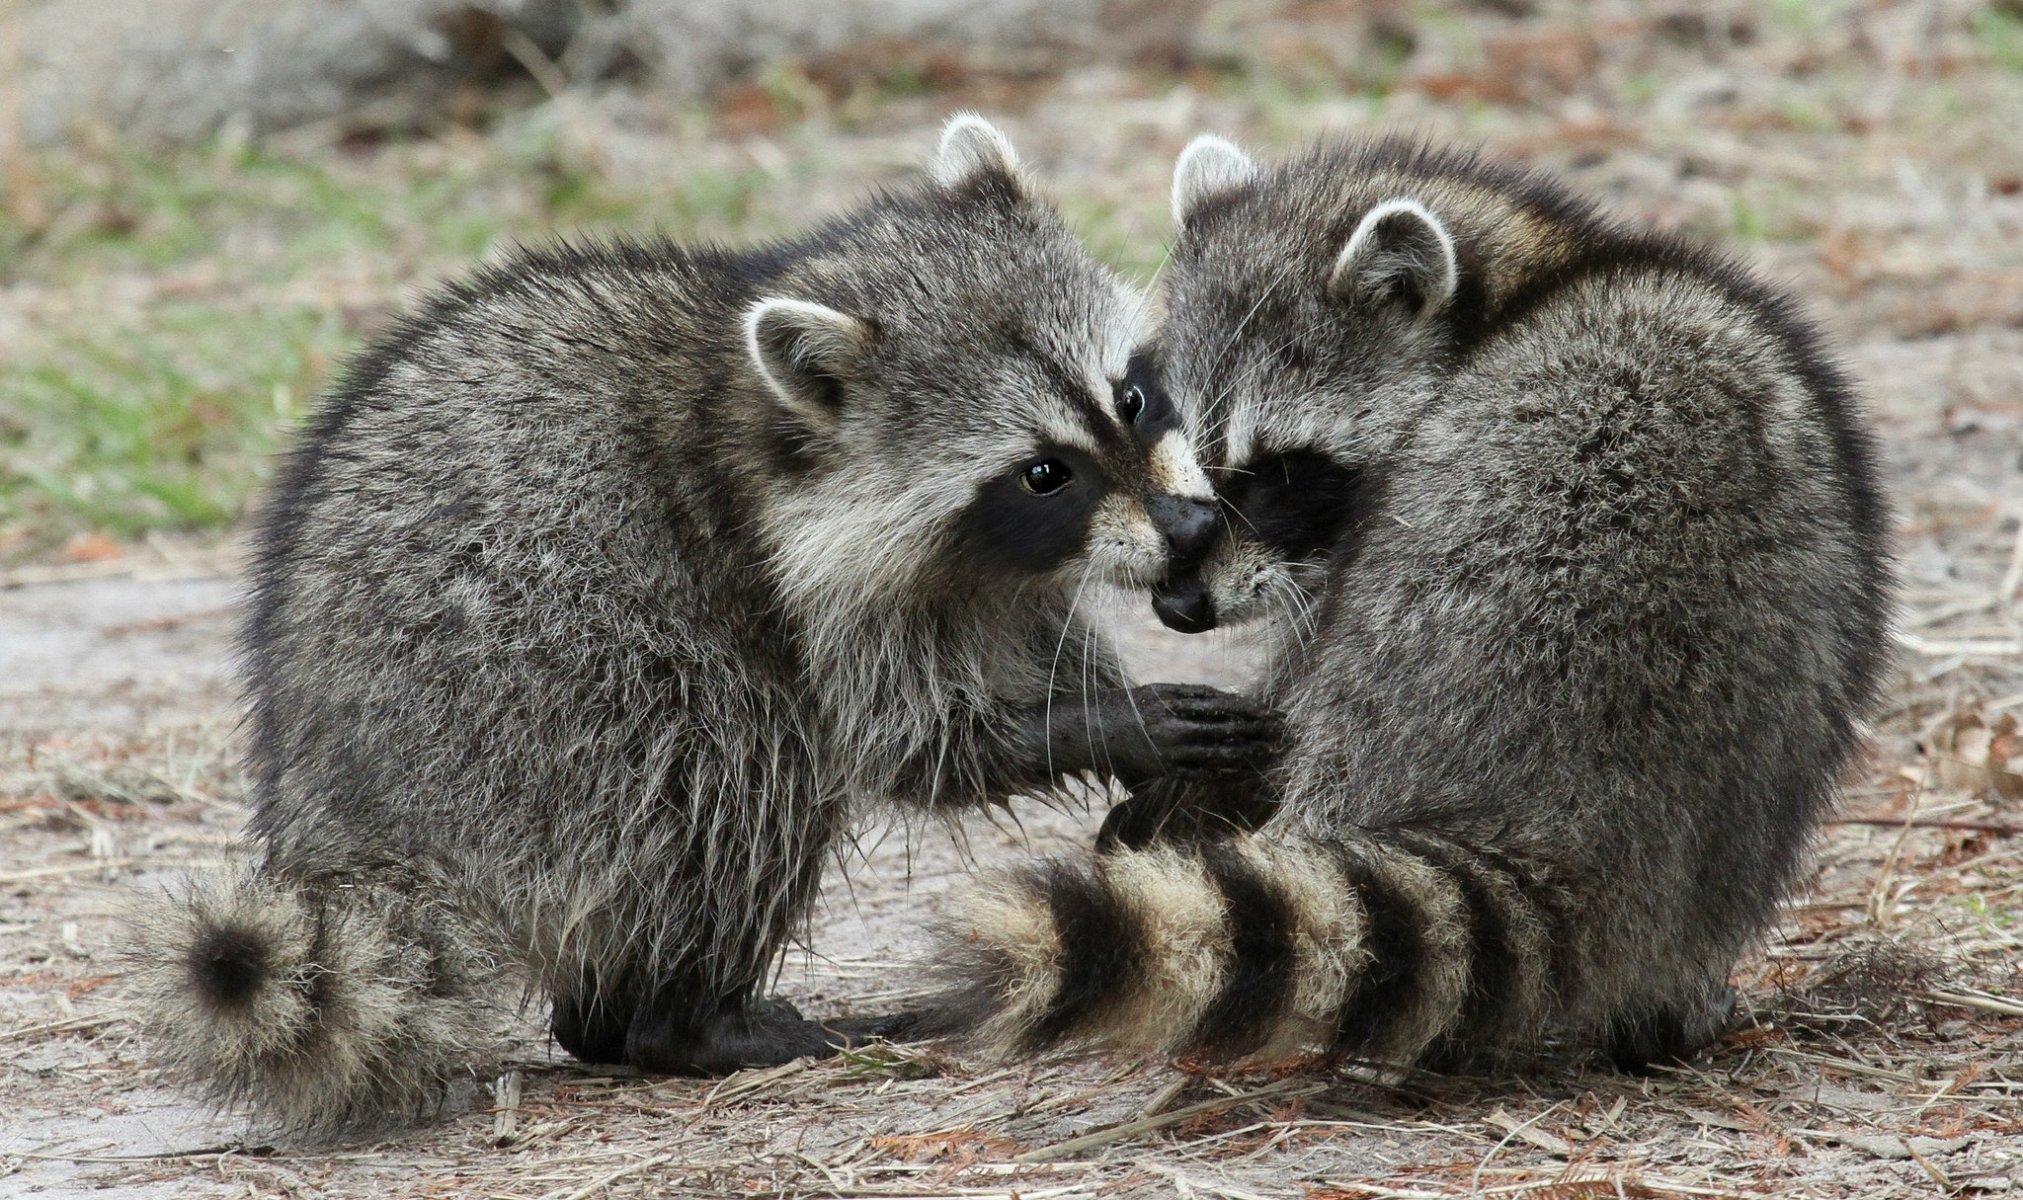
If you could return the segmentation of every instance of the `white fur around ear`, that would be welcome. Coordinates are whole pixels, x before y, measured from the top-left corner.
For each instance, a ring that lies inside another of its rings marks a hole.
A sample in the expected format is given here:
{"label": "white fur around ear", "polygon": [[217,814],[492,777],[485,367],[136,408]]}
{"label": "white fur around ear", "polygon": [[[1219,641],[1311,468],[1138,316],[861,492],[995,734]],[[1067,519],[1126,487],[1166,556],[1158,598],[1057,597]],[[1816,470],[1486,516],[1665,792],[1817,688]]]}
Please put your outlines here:
{"label": "white fur around ear", "polygon": [[1458,288],[1459,272],[1453,239],[1441,221],[1416,200],[1396,199],[1377,205],[1362,219],[1334,262],[1327,283],[1328,293],[1338,299],[1402,300],[1412,305],[1416,313],[1430,313],[1444,306]]}
{"label": "white fur around ear", "polygon": [[1247,154],[1233,143],[1217,135],[1204,133],[1198,136],[1184,148],[1175,163],[1171,199],[1172,215],[1176,225],[1184,226],[1189,218],[1206,200],[1250,183],[1258,174],[1258,166]]}
{"label": "white fur around ear", "polygon": [[840,417],[844,389],[875,340],[874,328],[860,319],[822,305],[794,299],[770,298],[755,302],[745,313],[746,346],[757,371],[784,405],[809,423],[826,429]]}
{"label": "white fur around ear", "polygon": [[1020,169],[1017,154],[1006,135],[993,124],[972,111],[954,114],[945,124],[930,170],[935,182],[946,188],[956,188],[978,174],[988,170],[1000,171],[1015,180],[1019,179]]}

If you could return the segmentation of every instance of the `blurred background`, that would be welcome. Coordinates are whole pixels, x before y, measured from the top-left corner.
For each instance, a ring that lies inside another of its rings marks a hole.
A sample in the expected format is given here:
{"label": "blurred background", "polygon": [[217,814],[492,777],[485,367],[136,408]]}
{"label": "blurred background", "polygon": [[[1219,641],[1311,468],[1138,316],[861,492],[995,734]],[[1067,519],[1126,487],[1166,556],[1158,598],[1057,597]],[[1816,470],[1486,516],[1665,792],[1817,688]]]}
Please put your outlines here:
{"label": "blurred background", "polygon": [[947,111],[972,106],[1002,122],[1102,255],[1143,279],[1164,253],[1166,176],[1177,148],[1211,128],[1269,155],[1328,131],[1400,130],[1468,141],[1558,170],[1626,212],[1726,243],[1797,287],[1836,331],[1884,416],[1997,429],[2015,449],[2023,332],[2023,4],[1943,0],[1774,0],[1764,3],[1357,0],[995,0],[478,0],[0,0],[0,568],[168,553],[231,530],[267,479],[277,434],[299,419],[341,359],[418,289],[513,241],[631,230],[746,241],[792,230],[917,165]]}

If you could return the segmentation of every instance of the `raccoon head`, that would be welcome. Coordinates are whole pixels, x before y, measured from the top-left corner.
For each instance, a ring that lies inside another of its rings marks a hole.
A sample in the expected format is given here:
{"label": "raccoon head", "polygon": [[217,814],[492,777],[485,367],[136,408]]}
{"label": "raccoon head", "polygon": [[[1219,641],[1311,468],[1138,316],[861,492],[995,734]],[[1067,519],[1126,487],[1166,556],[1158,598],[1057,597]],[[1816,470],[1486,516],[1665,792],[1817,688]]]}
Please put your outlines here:
{"label": "raccoon head", "polygon": [[[947,125],[925,186],[891,195],[811,236],[802,259],[744,313],[748,356],[772,403],[784,494],[776,525],[791,579],[888,596],[899,589],[929,596],[982,587],[1009,593],[1032,582],[1071,591],[1094,581],[1145,590],[1193,566],[1218,538],[1222,519],[1214,492],[1145,356],[1146,313],[1143,297],[1096,263],[1027,181],[1004,134],[975,116],[962,115]],[[1208,627],[1200,613],[1180,612],[1172,620]]]}
{"label": "raccoon head", "polygon": [[1329,565],[1352,547],[1356,528],[1374,506],[1383,455],[1453,358],[1455,308],[1465,282],[1454,239],[1432,209],[1413,195],[1337,181],[1318,158],[1266,171],[1226,140],[1205,135],[1188,146],[1176,164],[1172,206],[1179,233],[1165,277],[1166,319],[1160,339],[1162,378],[1183,412],[1192,438],[1228,512],[1227,535],[1175,589],[1200,595],[1220,623],[1241,623],[1306,603]]}

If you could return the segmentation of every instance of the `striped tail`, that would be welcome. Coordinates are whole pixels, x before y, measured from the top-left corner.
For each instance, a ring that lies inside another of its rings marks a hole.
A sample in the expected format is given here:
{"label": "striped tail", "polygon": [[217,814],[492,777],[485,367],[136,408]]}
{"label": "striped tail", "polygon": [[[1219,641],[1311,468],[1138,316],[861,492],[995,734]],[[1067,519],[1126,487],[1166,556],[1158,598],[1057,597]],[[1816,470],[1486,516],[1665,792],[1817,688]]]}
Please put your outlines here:
{"label": "striped tail", "polygon": [[1421,833],[1382,832],[1326,841],[1253,836],[1116,853],[1089,864],[1050,862],[1001,879],[969,895],[940,932],[940,972],[950,984],[939,1024],[976,1036],[1003,1055],[1063,1044],[1092,1044],[1155,1053],[1234,1058],[1329,1053],[1405,1064],[1439,1050],[1489,1048],[1532,1035],[1551,1017],[1569,901],[1526,869],[1491,851]]}
{"label": "striped tail", "polygon": [[315,1138],[404,1122],[425,1111],[497,1041],[499,970],[482,937],[463,917],[430,893],[375,886],[302,886],[257,868],[240,873],[191,879],[180,894],[159,899],[136,913],[128,957],[141,1016],[155,1061],[220,1104],[244,1104],[259,1123],[297,1137]]}

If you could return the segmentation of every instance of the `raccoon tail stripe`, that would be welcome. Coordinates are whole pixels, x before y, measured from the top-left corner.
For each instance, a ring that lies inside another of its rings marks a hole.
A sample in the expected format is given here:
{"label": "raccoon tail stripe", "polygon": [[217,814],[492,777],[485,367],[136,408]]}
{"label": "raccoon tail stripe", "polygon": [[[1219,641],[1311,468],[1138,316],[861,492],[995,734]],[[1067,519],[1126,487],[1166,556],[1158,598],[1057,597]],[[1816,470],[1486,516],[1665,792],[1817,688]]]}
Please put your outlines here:
{"label": "raccoon tail stripe", "polygon": [[1070,1042],[1152,1052],[1236,1057],[1321,1051],[1405,1063],[1442,1049],[1500,1044],[1535,1029],[1550,1014],[1564,904],[1510,859],[1431,834],[1388,832],[1335,840],[1248,836],[1211,844],[1121,852],[1086,864],[1052,862],[1005,877],[970,895],[941,930],[946,1022],[1008,1055]]}
{"label": "raccoon tail stripe", "polygon": [[409,1120],[440,1100],[445,1084],[483,1055],[496,1039],[498,969],[465,919],[421,890],[355,886],[307,889],[254,869],[236,875],[192,879],[178,893],[136,914],[127,954],[144,1029],[156,1061],[221,1104],[245,1105],[259,1122],[295,1137],[318,1137]]}

